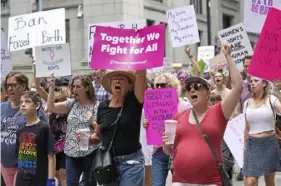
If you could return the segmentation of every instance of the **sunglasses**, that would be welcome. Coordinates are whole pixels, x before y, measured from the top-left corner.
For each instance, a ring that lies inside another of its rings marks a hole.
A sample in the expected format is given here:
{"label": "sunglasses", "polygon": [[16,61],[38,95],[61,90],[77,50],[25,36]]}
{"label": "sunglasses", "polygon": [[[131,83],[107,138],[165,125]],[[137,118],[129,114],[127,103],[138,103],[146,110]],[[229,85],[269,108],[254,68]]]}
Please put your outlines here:
{"label": "sunglasses", "polygon": [[155,88],[166,88],[167,87],[167,83],[157,83]]}
{"label": "sunglasses", "polygon": [[201,83],[194,83],[190,85],[191,86],[186,87],[186,89],[189,93],[190,92],[192,88],[197,91],[198,91],[202,88],[203,88],[204,85]]}

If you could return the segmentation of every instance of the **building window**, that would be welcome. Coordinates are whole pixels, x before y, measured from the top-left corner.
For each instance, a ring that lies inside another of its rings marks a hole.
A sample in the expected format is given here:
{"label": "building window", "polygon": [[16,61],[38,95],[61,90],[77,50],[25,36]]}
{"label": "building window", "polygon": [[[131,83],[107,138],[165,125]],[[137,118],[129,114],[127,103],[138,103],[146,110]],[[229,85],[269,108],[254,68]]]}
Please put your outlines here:
{"label": "building window", "polygon": [[192,5],[194,5],[195,11],[197,14],[203,14],[203,7],[202,0],[191,0],[190,3]]}
{"label": "building window", "polygon": [[224,14],[223,15],[223,29],[224,29],[228,28],[232,26],[233,16],[228,15]]}
{"label": "building window", "polygon": [[69,19],[66,19],[65,22],[65,29],[66,43],[70,43],[70,23]]}
{"label": "building window", "polygon": [[147,19],[146,22],[147,27],[155,25],[155,21],[153,20],[151,20]]}

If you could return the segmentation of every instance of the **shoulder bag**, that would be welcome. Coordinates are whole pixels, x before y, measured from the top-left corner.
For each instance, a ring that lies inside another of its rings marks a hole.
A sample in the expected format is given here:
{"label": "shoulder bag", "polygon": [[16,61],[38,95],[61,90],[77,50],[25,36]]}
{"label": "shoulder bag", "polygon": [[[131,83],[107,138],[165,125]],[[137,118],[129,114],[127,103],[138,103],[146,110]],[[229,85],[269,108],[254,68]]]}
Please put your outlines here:
{"label": "shoulder bag", "polygon": [[123,108],[123,106],[117,116],[117,118],[113,124],[110,126],[115,126],[115,128],[113,134],[112,139],[108,147],[100,146],[96,151],[96,155],[95,155],[92,167],[92,175],[98,183],[100,185],[102,185],[116,182],[119,178],[119,172],[115,154],[114,152],[114,148],[112,148],[113,143],[115,138],[118,124],[120,119],[122,115]]}
{"label": "shoulder bag", "polygon": [[220,173],[221,175],[222,181],[222,185],[225,186],[233,186],[228,175],[228,174],[225,169],[222,162],[221,162],[217,153],[211,144],[208,137],[204,131],[202,127],[199,122],[198,118],[194,110],[192,110],[193,115],[197,125],[200,130],[201,133],[203,138],[206,142],[211,150],[218,164]]}

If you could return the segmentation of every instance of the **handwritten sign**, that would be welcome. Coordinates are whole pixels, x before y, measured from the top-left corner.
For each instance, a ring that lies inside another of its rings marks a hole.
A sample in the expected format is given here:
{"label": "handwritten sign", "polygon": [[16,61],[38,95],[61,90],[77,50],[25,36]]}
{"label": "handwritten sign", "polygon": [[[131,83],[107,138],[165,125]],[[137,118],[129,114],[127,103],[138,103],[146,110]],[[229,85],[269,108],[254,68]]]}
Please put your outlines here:
{"label": "handwritten sign", "polygon": [[210,69],[214,70],[219,69],[224,69],[227,65],[227,61],[223,53],[219,53],[219,54],[214,57],[214,58],[209,61],[210,65]]}
{"label": "handwritten sign", "polygon": [[173,118],[177,112],[178,106],[178,102],[177,93],[175,88],[169,88],[167,89],[162,89],[146,90],[145,94],[144,107],[145,114],[146,118],[147,119],[149,124],[147,130],[147,144],[150,145],[162,145],[162,135],[165,130],[164,120],[168,120]]}
{"label": "handwritten sign", "polygon": [[229,148],[235,159],[239,167],[242,168],[243,166],[243,158],[244,140],[245,120],[245,115],[243,114],[240,115],[234,118],[228,122],[226,130],[224,136],[224,140]]}
{"label": "handwritten sign", "polygon": [[58,77],[71,75],[71,69],[70,50],[69,43],[64,44],[54,45],[36,47],[35,50],[35,54],[37,58],[36,61],[36,77],[47,77],[53,74]]}
{"label": "handwritten sign", "polygon": [[96,29],[94,44],[91,61],[91,68],[100,69],[107,69],[130,70],[137,70],[148,69],[157,67],[161,67],[163,64],[164,50],[165,28],[166,27],[162,24],[153,26],[147,28],[141,29],[137,31],[133,29],[124,29],[105,27],[97,26]]}
{"label": "handwritten sign", "polygon": [[257,33],[261,33],[261,31],[265,22],[267,15],[268,15],[269,9],[273,7],[281,10],[281,1],[279,0],[244,0],[244,20],[245,28],[247,32]]}
{"label": "handwritten sign", "polygon": [[7,44],[5,36],[5,34],[1,29],[1,78],[4,78],[12,69],[12,64],[10,59],[9,52],[7,48]]}
{"label": "handwritten sign", "polygon": [[244,28],[243,22],[239,24],[235,25],[226,29],[219,31],[218,34],[220,41],[222,44],[225,40],[226,41],[231,45],[231,55],[235,62],[237,67],[240,71],[243,71],[243,58],[247,55],[251,55],[253,54],[253,50],[250,43],[248,36]]}
{"label": "handwritten sign", "polygon": [[259,77],[263,79],[271,81],[277,78],[281,79],[281,11],[274,8],[272,8],[269,12],[261,34],[255,49],[254,55],[251,62],[248,72],[251,75]]}
{"label": "handwritten sign", "polygon": [[197,61],[203,60],[204,62],[209,63],[209,60],[215,57],[215,46],[200,46],[202,47],[198,47],[198,50]]}
{"label": "handwritten sign", "polygon": [[169,9],[166,13],[168,20],[169,29],[171,37],[173,47],[180,47],[185,45],[192,44],[200,42],[199,34],[198,32],[197,21],[195,12],[193,4],[189,6],[187,6],[170,10]]}
{"label": "handwritten sign", "polygon": [[26,49],[31,48],[37,46],[41,46],[55,44],[61,44],[66,42],[65,35],[65,9],[56,9],[54,10],[37,12],[35,13],[27,14],[11,17],[9,19],[9,30],[8,43],[9,51],[14,51]]}
{"label": "handwritten sign", "polygon": [[101,23],[89,24],[88,27],[88,59],[89,63],[90,63],[92,55],[94,39],[94,36],[96,29],[97,26],[111,27],[115,28],[126,29],[140,29],[145,27],[146,25],[146,21],[144,20],[136,20],[134,21],[113,22]]}

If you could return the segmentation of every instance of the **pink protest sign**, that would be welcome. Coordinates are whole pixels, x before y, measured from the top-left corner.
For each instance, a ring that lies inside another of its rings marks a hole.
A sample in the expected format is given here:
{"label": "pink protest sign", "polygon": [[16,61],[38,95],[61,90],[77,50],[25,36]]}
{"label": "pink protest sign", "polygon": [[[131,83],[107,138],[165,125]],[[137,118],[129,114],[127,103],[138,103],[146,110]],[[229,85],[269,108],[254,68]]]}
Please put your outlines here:
{"label": "pink protest sign", "polygon": [[177,92],[175,88],[168,88],[166,89],[162,89],[146,90],[145,94],[144,107],[145,117],[148,121],[149,124],[147,130],[147,144],[150,145],[162,145],[162,135],[165,130],[164,120],[168,120],[173,118],[177,112],[178,108],[178,101]]}
{"label": "pink protest sign", "polygon": [[255,50],[248,72],[251,75],[267,80],[271,81],[277,78],[281,79],[281,11],[275,8],[271,8],[268,14],[260,36],[257,44]]}
{"label": "pink protest sign", "polygon": [[165,42],[165,26],[162,24],[138,30],[130,29],[123,29],[97,26],[95,34],[91,62],[91,68],[100,69],[130,70],[141,70],[153,68],[163,66],[164,48]]}

